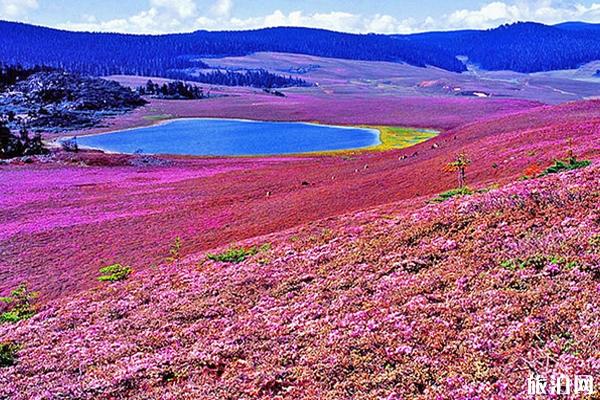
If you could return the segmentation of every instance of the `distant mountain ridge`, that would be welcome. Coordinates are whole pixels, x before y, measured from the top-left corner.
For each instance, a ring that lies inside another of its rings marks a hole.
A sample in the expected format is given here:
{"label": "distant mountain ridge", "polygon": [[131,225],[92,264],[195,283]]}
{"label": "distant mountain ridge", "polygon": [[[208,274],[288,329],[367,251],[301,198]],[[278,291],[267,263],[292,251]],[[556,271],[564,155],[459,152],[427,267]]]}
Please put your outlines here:
{"label": "distant mountain ridge", "polygon": [[566,22],[554,25],[554,27],[567,30],[577,31],[581,31],[600,30],[600,24],[582,22],[574,21]]}
{"label": "distant mountain ridge", "polygon": [[573,69],[591,61],[600,60],[600,25],[572,22],[551,26],[529,22],[521,22],[484,31],[467,30],[448,32],[433,32],[410,35],[394,35],[393,37],[415,43],[436,47],[457,56],[468,56],[470,61],[487,70],[509,70],[526,73],[552,70]]}
{"label": "distant mountain ridge", "polygon": [[241,56],[261,51],[294,53],[345,59],[400,62],[418,66],[430,65],[456,72],[463,72],[466,68],[456,57],[435,47],[392,38],[385,35],[360,35],[305,28],[273,28],[249,31],[222,31],[218,32],[198,31],[192,33],[161,35],[130,35],[126,34],[70,32],[18,23],[0,21],[0,60],[6,63],[14,63],[29,66],[40,64],[98,75],[123,74],[164,76],[169,71],[179,71],[194,68],[207,68],[206,64],[198,59],[223,56]]}
{"label": "distant mountain ridge", "polygon": [[257,52],[276,52],[302,54],[324,57],[357,60],[398,62],[420,67],[431,66],[455,72],[465,72],[467,67],[457,57],[466,56],[470,62],[486,70],[510,70],[524,73],[576,68],[583,64],[600,59],[600,25],[580,22],[568,22],[552,26],[529,22],[517,23],[483,31],[473,30],[434,32],[406,35],[353,34],[308,28],[287,27],[240,31],[198,31],[190,33],[161,35],[132,35],[128,34],[71,32],[19,23],[0,21],[0,62],[27,66],[40,65],[63,68],[70,71],[101,76],[119,74],[184,78],[195,69],[207,68],[206,60],[215,57],[248,55]]}

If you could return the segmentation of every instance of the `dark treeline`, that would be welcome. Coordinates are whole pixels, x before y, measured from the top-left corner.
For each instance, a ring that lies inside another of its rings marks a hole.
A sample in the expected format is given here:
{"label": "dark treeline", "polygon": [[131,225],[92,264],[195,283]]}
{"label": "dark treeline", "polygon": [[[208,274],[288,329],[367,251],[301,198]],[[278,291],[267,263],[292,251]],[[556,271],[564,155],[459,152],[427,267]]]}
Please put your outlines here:
{"label": "dark treeline", "polygon": [[200,86],[187,84],[181,81],[169,82],[162,84],[154,83],[151,79],[145,85],[137,88],[137,92],[142,96],[147,95],[167,99],[202,99],[208,96]]}
{"label": "dark treeline", "polygon": [[578,25],[549,26],[536,23],[517,23],[486,31],[464,31],[427,33],[397,37],[418,44],[425,44],[439,48],[458,56],[467,56],[471,62],[487,70],[509,70],[528,73],[533,72],[576,68],[586,63],[600,59],[600,30],[598,26],[586,25],[584,29],[577,29]]}
{"label": "dark treeline", "polygon": [[35,66],[28,68],[23,67],[18,65],[14,66],[4,64],[0,62],[0,90],[13,85],[20,81],[24,80],[35,74],[39,72],[50,72],[52,68],[41,66]]}
{"label": "dark treeline", "polygon": [[248,31],[215,32],[199,31],[193,33],[164,35],[160,36],[70,32],[16,23],[0,22],[0,58],[9,63],[27,65],[46,65],[94,75],[126,74],[168,77],[173,70],[188,70],[194,68],[206,68],[206,64],[198,59],[222,56],[239,56],[261,51],[284,52],[347,59],[402,62],[418,66],[431,65],[453,71],[464,71],[465,67],[455,56],[427,45],[417,45],[409,41],[397,40],[384,35],[359,35],[304,28],[277,28]]}
{"label": "dark treeline", "polygon": [[237,71],[220,71],[217,70],[208,72],[199,72],[189,75],[184,72],[174,72],[170,74],[171,78],[184,80],[185,79],[203,83],[227,86],[246,86],[260,88],[281,88],[297,86],[301,87],[306,86],[310,86],[310,84],[304,80],[287,76],[282,76],[271,73],[265,70],[250,70],[241,72]]}
{"label": "dark treeline", "polygon": [[11,159],[9,158],[31,155],[39,155],[48,153],[48,150],[45,148],[40,134],[36,134],[32,137],[30,136],[28,131],[22,127],[18,134],[13,134],[4,121],[4,117],[0,116],[0,159]]}
{"label": "dark treeline", "polygon": [[[0,21],[0,59],[9,64],[19,64],[26,67],[45,65],[75,72],[100,76],[119,74],[161,77],[227,85],[238,84],[256,86],[243,72],[198,73],[198,69],[208,69],[207,64],[201,60],[224,56],[240,56],[262,51],[292,53],[344,59],[401,62],[416,66],[434,66],[456,72],[466,71],[466,67],[456,56],[468,56],[470,61],[488,70],[509,70],[528,72],[573,68],[600,58],[600,26],[577,24],[550,26],[534,23],[518,23],[484,31],[435,32],[411,35],[360,35],[305,28],[274,28],[249,31],[196,32],[184,34],[157,35],[137,35],[71,32]],[[300,84],[275,75],[267,79],[285,81],[273,84],[273,88]]]}
{"label": "dark treeline", "polygon": [[0,21],[0,59],[9,64],[30,67],[37,65],[44,65],[82,74],[101,76],[124,74],[146,76],[161,76],[170,70],[193,68],[204,68],[208,66],[200,61],[192,61],[183,47],[165,37],[157,43],[151,36],[117,35],[109,34],[68,32],[17,23]]}

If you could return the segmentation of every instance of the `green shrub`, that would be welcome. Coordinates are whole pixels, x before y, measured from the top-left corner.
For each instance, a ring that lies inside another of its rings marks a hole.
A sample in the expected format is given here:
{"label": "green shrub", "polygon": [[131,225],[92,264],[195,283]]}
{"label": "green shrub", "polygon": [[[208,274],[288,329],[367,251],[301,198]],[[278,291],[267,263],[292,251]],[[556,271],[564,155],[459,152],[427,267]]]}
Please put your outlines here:
{"label": "green shrub", "polygon": [[444,192],[440,194],[436,197],[429,201],[432,203],[441,203],[455,197],[461,197],[466,195],[470,195],[474,193],[472,189],[468,187],[464,187],[462,188],[457,188]]}
{"label": "green shrub", "polygon": [[16,363],[17,357],[17,353],[21,347],[16,344],[12,342],[5,342],[0,344],[0,368],[10,367]]}
{"label": "green shrub", "polygon": [[558,256],[538,255],[540,254],[522,258],[516,258],[503,261],[499,264],[503,268],[511,271],[524,270],[522,269],[532,268],[537,270],[541,270],[549,263],[555,264],[565,270],[571,270],[579,266],[578,261],[569,260],[564,257]]}
{"label": "green shrub", "polygon": [[36,312],[34,304],[34,300],[38,297],[38,293],[30,291],[25,283],[22,283],[15,289],[11,291],[10,296],[0,298],[0,302],[4,303],[8,305],[8,310],[0,315],[0,322],[5,322],[12,323],[31,318]]}
{"label": "green shrub", "polygon": [[264,252],[270,250],[271,246],[270,244],[265,244],[259,247],[255,246],[247,248],[241,247],[233,247],[220,254],[208,254],[207,258],[214,261],[231,263],[235,264],[240,263],[244,261],[249,257],[256,255],[260,252]]}
{"label": "green shrub", "polygon": [[551,174],[559,173],[567,171],[574,170],[587,167],[591,165],[591,161],[585,160],[577,160],[574,156],[564,160],[555,160],[554,164],[542,172],[541,176],[545,176]]}
{"label": "green shrub", "polygon": [[113,264],[115,265],[108,266],[100,269],[99,271],[102,275],[96,279],[100,281],[104,281],[113,282],[121,281],[127,279],[133,271],[130,267],[126,267],[120,264]]}
{"label": "green shrub", "polygon": [[543,269],[546,264],[550,259],[549,257],[541,255],[535,255],[524,258],[517,258],[509,260],[504,261],[500,264],[503,268],[511,271],[522,270],[531,267],[537,270]]}

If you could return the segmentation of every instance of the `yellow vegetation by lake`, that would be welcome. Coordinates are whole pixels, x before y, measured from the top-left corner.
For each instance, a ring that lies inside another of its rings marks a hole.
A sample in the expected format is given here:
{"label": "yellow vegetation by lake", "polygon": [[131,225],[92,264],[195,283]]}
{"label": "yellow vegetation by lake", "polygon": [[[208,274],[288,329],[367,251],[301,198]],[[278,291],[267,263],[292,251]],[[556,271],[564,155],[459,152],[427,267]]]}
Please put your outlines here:
{"label": "yellow vegetation by lake", "polygon": [[304,155],[341,155],[346,156],[353,155],[369,151],[385,151],[401,149],[413,146],[438,136],[440,132],[433,130],[414,128],[386,126],[365,126],[358,126],[359,128],[374,129],[380,132],[379,136],[381,143],[377,145],[368,148],[351,150],[343,150],[323,152],[307,153]]}
{"label": "yellow vegetation by lake", "polygon": [[412,146],[421,143],[437,136],[439,132],[431,130],[411,128],[383,126],[368,127],[368,128],[380,130],[380,139],[382,143],[370,149],[371,150],[383,151],[395,149],[400,149]]}

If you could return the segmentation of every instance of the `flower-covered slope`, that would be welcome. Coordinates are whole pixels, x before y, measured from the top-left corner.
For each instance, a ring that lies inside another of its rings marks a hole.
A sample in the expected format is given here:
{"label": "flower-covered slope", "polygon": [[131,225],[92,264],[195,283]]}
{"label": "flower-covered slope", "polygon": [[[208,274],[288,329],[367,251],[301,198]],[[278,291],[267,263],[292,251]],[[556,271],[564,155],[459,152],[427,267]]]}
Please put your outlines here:
{"label": "flower-covered slope", "polygon": [[438,205],[424,205],[424,199],[413,199],[412,211],[406,211],[405,204],[393,204],[305,225],[299,228],[255,239],[245,245],[272,245],[238,265],[206,260],[206,254],[197,254],[176,263],[135,273],[125,282],[106,285],[44,309],[31,320],[0,328],[0,341],[19,344],[16,365],[0,369],[0,398],[21,399],[462,399],[526,399],[526,380],[531,372],[548,375],[554,372],[591,375],[600,374],[600,225],[598,180],[600,169],[597,163],[588,168],[527,181]]}
{"label": "flower-covered slope", "polygon": [[[600,158],[600,104],[598,100],[543,107],[491,118],[467,125],[472,113],[461,104],[449,103],[438,116],[458,113],[463,126],[443,133],[430,141],[403,150],[331,157],[303,157],[244,159],[168,159],[166,165],[141,166],[117,156],[87,155],[67,163],[0,167],[0,205],[0,295],[26,281],[45,302],[97,286],[96,275],[99,268],[116,263],[128,264],[138,271],[161,262],[168,254],[169,247],[178,236],[183,242],[182,254],[190,255],[232,242],[273,233],[318,220],[403,200],[409,201],[415,197],[432,196],[456,186],[456,175],[444,173],[443,167],[459,153],[466,152],[472,162],[467,172],[467,183],[476,188],[511,182],[531,168],[545,168],[571,148],[580,159]],[[435,114],[416,106],[407,110],[422,118]]]}

